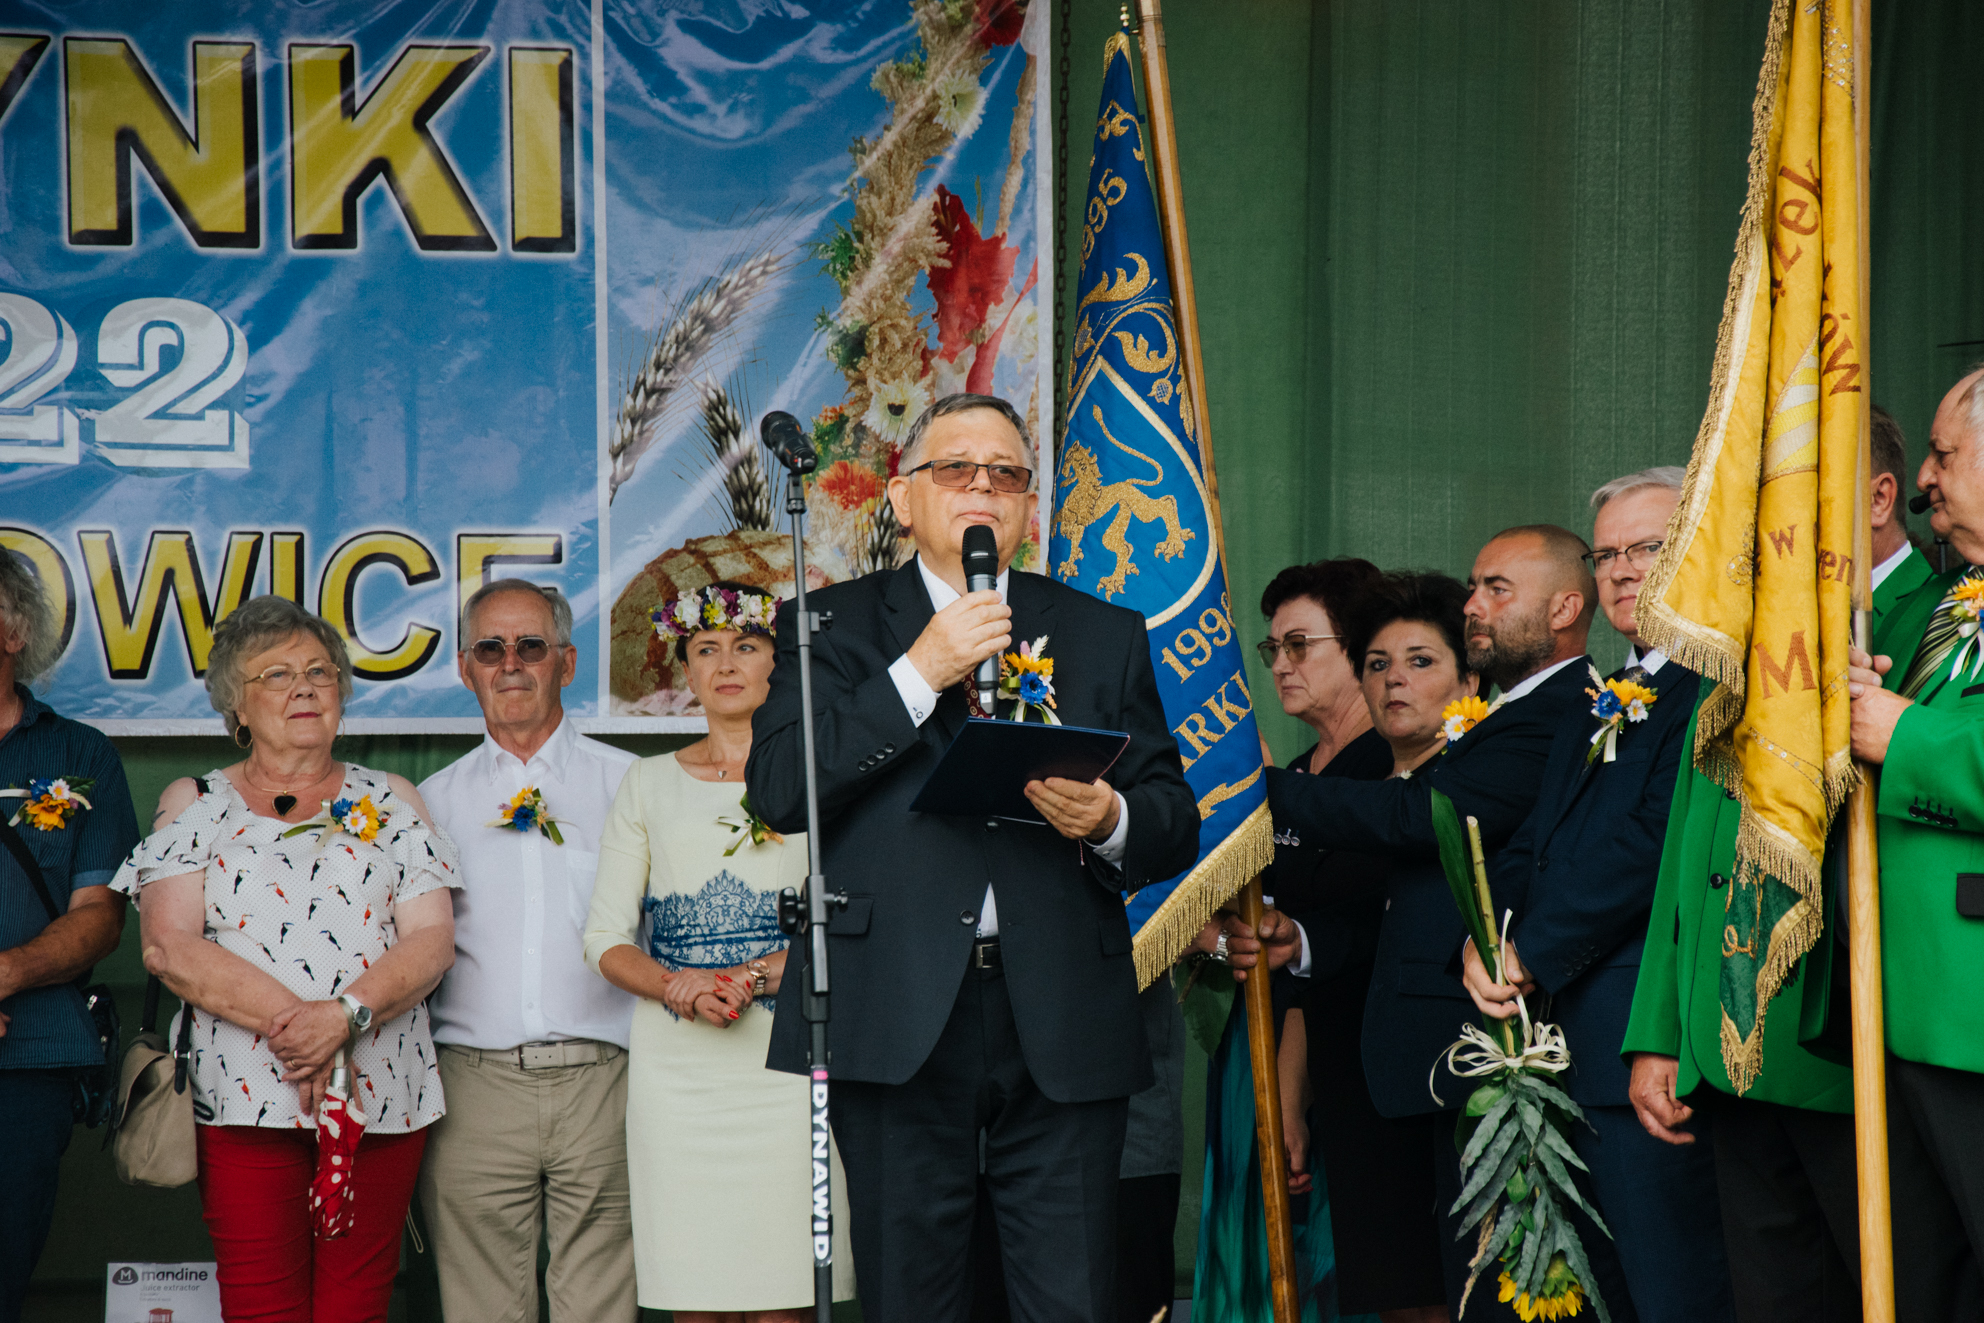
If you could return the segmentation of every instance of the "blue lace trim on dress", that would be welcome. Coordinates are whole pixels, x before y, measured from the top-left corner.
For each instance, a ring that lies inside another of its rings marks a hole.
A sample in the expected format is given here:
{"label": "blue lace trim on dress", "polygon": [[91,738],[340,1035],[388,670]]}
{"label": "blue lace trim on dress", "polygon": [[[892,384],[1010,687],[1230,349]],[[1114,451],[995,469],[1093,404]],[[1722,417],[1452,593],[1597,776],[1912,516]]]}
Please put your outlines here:
{"label": "blue lace trim on dress", "polygon": [[[790,939],[778,928],[776,893],[754,889],[725,869],[709,880],[699,892],[644,896],[643,907],[650,919],[649,954],[667,969],[727,969],[787,948]],[[758,997],[753,1004],[774,1011],[775,997]]]}

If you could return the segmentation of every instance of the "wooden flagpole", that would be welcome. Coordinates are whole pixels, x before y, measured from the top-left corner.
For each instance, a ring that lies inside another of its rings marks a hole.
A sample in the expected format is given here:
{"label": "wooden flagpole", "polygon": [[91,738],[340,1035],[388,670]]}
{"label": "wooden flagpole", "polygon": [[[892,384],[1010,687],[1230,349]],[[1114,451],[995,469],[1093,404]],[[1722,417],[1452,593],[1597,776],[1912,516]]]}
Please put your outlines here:
{"label": "wooden flagpole", "polygon": [[[1159,0],[1139,0],[1140,44],[1143,58],[1155,189],[1177,317],[1185,383],[1197,428],[1214,532],[1223,568],[1228,565],[1209,428],[1202,355],[1167,70],[1164,32]],[[1277,1066],[1277,1044],[1267,972],[1261,967],[1242,986],[1249,1033],[1257,1139],[1268,1246],[1271,1294],[1275,1323],[1297,1323],[1299,1316]],[[1264,905],[1258,876],[1244,887],[1240,897],[1241,919],[1258,929]]]}
{"label": "wooden flagpole", "polygon": [[[1866,1323],[1895,1323],[1890,1175],[1888,1162],[1879,868],[1876,835],[1877,769],[1861,763],[1861,780],[1848,798],[1848,881],[1847,914],[1851,992],[1853,1077],[1863,1318]],[[1860,457],[1857,467],[1853,632],[1856,646],[1871,653],[1871,566],[1870,488],[1872,477],[1868,331],[1870,314],[1870,120],[1871,0],[1853,0],[1854,104],[1858,207],[1859,336],[1862,389],[1857,396],[1860,415]]]}

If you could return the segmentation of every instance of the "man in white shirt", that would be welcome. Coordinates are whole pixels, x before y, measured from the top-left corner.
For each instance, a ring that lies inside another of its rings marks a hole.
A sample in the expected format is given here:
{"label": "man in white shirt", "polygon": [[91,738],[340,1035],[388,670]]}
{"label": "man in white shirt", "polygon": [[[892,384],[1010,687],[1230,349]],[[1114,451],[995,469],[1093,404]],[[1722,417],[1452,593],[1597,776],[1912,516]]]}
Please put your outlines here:
{"label": "man in white shirt", "polygon": [[480,747],[422,783],[420,790],[437,822],[460,846],[463,888],[455,893],[456,961],[433,998],[434,1037],[449,1110],[429,1140],[418,1191],[437,1257],[444,1313],[451,1319],[536,1320],[538,1245],[547,1225],[551,1256],[545,1284],[554,1318],[576,1322],[635,1319],[636,1302],[624,1125],[632,998],[593,975],[583,960],[583,934],[597,867],[599,838],[618,787],[634,756],[578,734],[563,715],[561,691],[577,674],[571,608],[558,592],[514,578],[487,583],[466,601],[461,626],[460,674],[481,705],[488,733]]}

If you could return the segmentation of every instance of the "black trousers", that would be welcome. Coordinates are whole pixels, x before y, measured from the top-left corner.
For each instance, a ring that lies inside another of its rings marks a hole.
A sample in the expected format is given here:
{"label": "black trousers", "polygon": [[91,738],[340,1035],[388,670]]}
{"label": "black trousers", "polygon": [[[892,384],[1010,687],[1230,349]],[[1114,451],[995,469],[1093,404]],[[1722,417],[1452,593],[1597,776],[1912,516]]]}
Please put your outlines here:
{"label": "black trousers", "polygon": [[1960,1323],[1984,1319],[1984,1270],[1980,1270],[1980,1252],[1984,1250],[1984,1075],[1888,1057],[1889,1133],[1898,1318]]}
{"label": "black trousers", "polygon": [[[1712,1141],[1729,1272],[1741,1323],[1848,1323],[1861,1319],[1854,1117],[1734,1097],[1706,1087],[1696,1090],[1688,1101],[1712,1115]],[[1902,1306],[1898,1316],[1913,1323],[1923,1319]],[[1897,1251],[1901,1239],[1897,1215]]]}
{"label": "black trousers", "polygon": [[1004,1284],[1012,1318],[1021,1323],[1115,1323],[1116,1212],[1127,1099],[1061,1104],[1043,1095],[1026,1068],[1003,976],[996,970],[967,970],[948,1022],[930,1056],[911,1079],[899,1085],[835,1081],[830,1114],[847,1177],[850,1222],[863,1316],[867,1323],[964,1323],[971,1315],[973,1292],[972,1241],[978,1203],[981,1131],[984,1136],[984,1181],[1000,1243]]}

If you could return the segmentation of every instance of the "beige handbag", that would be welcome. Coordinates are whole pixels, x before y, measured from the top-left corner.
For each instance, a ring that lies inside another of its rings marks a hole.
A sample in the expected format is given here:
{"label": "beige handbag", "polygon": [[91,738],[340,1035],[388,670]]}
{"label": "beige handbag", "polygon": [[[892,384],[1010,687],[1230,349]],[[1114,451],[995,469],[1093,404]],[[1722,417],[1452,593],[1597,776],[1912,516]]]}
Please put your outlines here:
{"label": "beige handbag", "polygon": [[165,1038],[155,1030],[161,985],[155,976],[147,982],[140,1032],[124,1054],[119,1075],[113,1146],[117,1176],[127,1184],[171,1188],[186,1185],[197,1177],[194,1098],[190,1077],[193,1009],[184,1005],[174,1050],[167,1052]]}

